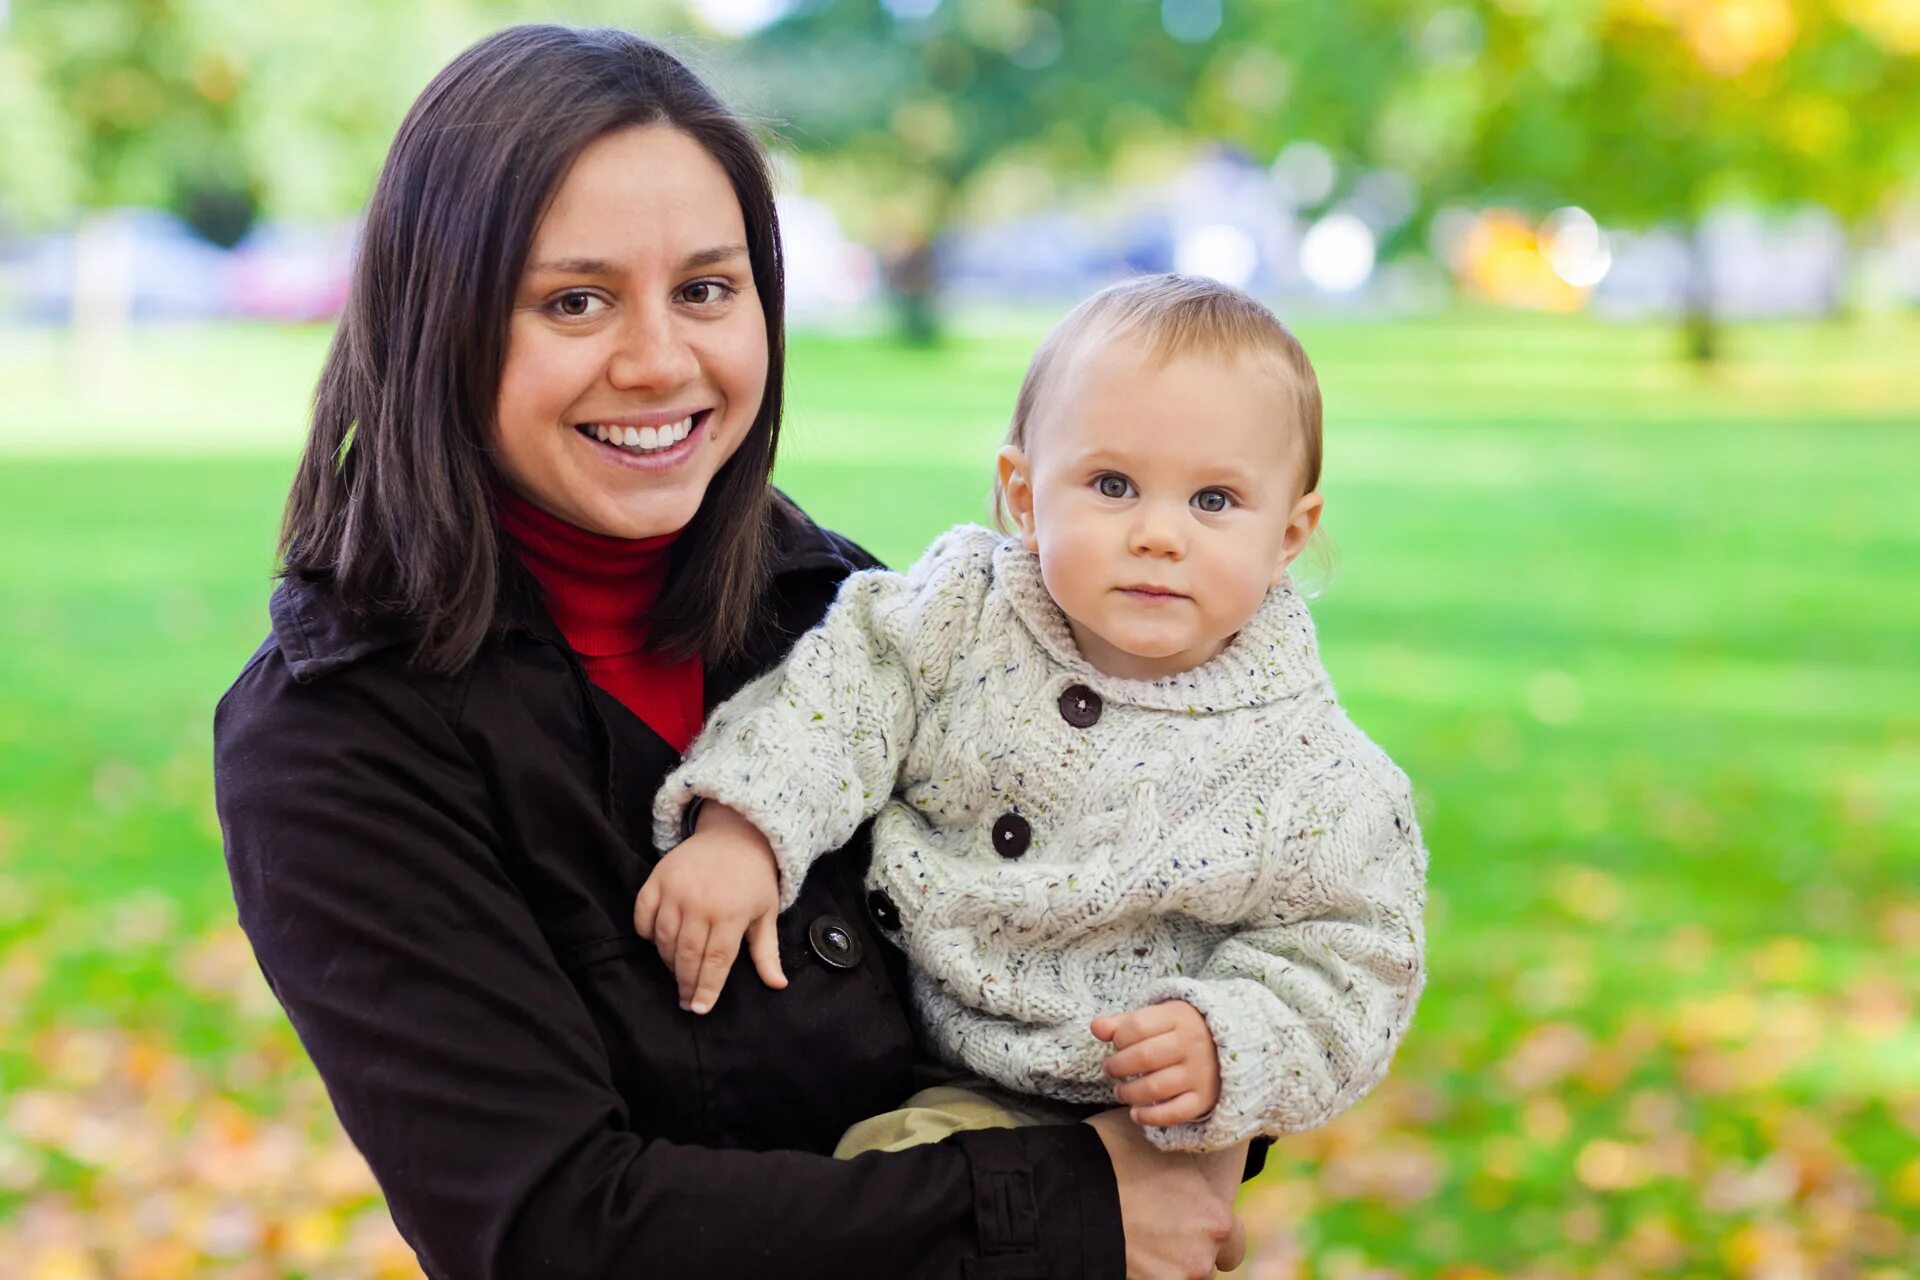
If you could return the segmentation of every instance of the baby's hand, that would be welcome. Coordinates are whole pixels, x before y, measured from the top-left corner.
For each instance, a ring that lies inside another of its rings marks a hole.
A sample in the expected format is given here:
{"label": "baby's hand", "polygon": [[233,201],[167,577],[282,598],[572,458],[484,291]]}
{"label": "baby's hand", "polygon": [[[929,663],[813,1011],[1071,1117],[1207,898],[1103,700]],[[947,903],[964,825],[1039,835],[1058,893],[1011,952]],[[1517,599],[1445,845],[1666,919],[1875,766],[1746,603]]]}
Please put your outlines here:
{"label": "baby's hand", "polygon": [[1216,1046],[1204,1017],[1185,1001],[1168,1001],[1118,1015],[1101,1015],[1090,1026],[1097,1039],[1110,1042],[1115,1050],[1104,1065],[1107,1076],[1127,1079],[1115,1088],[1115,1099],[1131,1107],[1130,1117],[1140,1125],[1165,1126],[1197,1120],[1208,1114],[1219,1100],[1220,1078]]}
{"label": "baby's hand", "polygon": [[778,873],[770,844],[748,819],[723,805],[710,801],[701,806],[696,833],[664,856],[641,888],[634,908],[634,925],[639,935],[654,942],[661,957],[675,972],[681,1008],[701,1015],[711,1010],[735,961],[744,933],[756,969],[767,986],[779,990],[788,985],[779,961],[776,928],[779,899]]}

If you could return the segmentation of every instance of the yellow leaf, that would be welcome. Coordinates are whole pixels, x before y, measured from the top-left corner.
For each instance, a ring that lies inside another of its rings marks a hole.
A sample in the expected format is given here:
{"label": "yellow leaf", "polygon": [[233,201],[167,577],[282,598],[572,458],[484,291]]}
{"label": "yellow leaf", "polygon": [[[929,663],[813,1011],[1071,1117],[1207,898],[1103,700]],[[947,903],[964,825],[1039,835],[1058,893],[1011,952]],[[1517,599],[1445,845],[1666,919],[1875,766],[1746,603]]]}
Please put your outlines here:
{"label": "yellow leaf", "polygon": [[61,1244],[52,1244],[31,1255],[26,1272],[27,1280],[93,1280],[101,1274],[90,1256],[76,1246]]}

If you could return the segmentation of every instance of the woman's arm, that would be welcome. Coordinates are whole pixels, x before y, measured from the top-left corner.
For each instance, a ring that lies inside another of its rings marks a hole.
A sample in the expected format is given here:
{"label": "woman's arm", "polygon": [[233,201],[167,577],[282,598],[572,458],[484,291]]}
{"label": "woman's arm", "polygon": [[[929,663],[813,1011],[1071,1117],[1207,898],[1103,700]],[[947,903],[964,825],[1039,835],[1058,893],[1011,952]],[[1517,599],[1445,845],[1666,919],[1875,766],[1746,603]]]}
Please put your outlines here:
{"label": "woman's arm", "polygon": [[633,1131],[592,1020],[500,861],[482,776],[438,712],[408,682],[368,665],[299,685],[271,650],[244,675],[216,715],[216,791],[238,911],[261,965],[325,1082],[342,1123],[378,1177],[397,1223],[431,1275],[453,1277],[823,1276],[1118,1279],[1124,1269],[1113,1167],[1095,1130],[1083,1125],[969,1134],[947,1144],[844,1162],[805,1153],[717,1150],[670,1144]]}

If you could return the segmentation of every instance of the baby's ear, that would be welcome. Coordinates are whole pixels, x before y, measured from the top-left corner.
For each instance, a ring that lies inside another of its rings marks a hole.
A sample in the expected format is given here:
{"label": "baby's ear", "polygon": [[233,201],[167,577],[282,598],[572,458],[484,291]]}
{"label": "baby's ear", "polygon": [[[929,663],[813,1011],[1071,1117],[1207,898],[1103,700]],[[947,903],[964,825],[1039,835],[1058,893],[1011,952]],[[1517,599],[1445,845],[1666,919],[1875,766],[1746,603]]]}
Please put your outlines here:
{"label": "baby's ear", "polygon": [[1037,539],[1029,461],[1024,451],[1017,446],[1007,445],[1000,450],[997,458],[999,491],[1003,507],[1014,528],[1027,550],[1037,552]]}
{"label": "baby's ear", "polygon": [[1324,497],[1316,490],[1307,493],[1297,500],[1290,514],[1289,521],[1283,540],[1279,561],[1274,570],[1271,585],[1277,586],[1282,582],[1291,563],[1305,547],[1317,529],[1324,510]]}

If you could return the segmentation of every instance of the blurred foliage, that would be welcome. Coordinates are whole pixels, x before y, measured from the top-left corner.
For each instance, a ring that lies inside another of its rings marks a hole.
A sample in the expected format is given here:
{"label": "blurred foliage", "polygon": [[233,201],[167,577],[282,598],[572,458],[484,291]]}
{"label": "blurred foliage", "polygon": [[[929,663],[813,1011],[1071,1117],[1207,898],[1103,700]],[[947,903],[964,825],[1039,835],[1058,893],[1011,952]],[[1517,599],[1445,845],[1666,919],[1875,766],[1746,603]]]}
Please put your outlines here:
{"label": "blurred foliage", "polygon": [[1232,143],[1263,163],[1294,141],[1313,141],[1332,153],[1343,179],[1314,204],[1338,203],[1373,171],[1411,178],[1424,214],[1449,202],[1508,203],[1535,214],[1576,203],[1611,225],[1691,224],[1717,200],[1818,201],[1851,221],[1876,211],[1890,192],[1920,175],[1920,5],[1910,0],[1375,0],[1222,4],[1214,0],[1018,0],[877,5],[864,0],[809,0],[748,43],[777,110],[796,124],[791,138],[836,180],[863,185],[867,215],[898,260],[938,233],[984,172],[1010,159],[1067,182],[1171,138]]}
{"label": "blurred foliage", "polygon": [[[1206,48],[1169,37],[1158,4],[1089,0],[974,0],[970,3],[887,7],[864,0],[826,0],[801,4],[791,16],[768,27],[736,53],[759,98],[787,123],[786,140],[806,154],[836,204],[852,217],[854,234],[880,249],[912,336],[930,336],[930,298],[937,287],[929,249],[989,167],[1018,168],[1039,180],[1035,204],[1057,194],[1051,179],[1106,171],[1116,154],[1150,140],[1183,139],[1187,101],[1207,62]],[[895,15],[926,8],[925,18]]]}
{"label": "blurred foliage", "polygon": [[279,0],[12,0],[10,25],[0,36],[0,213],[26,222],[46,222],[79,208],[131,204],[170,208],[216,234],[257,209],[283,216],[341,216],[363,205],[404,111],[432,75],[464,46],[503,25],[526,20],[621,21],[642,27],[679,18],[680,7],[651,0],[589,0],[564,6],[520,0],[432,0],[400,7],[373,0],[334,0],[322,5]]}
{"label": "blurred foliage", "polygon": [[1920,4],[1895,0],[1475,0],[1469,4],[1356,0],[1340,5],[1267,4],[1229,7],[1211,70],[1198,87],[1192,119],[1210,136],[1232,139],[1262,157],[1303,136],[1328,145],[1347,166],[1386,166],[1414,179],[1428,203],[1505,201],[1536,212],[1578,203],[1605,222],[1632,225],[1694,219],[1716,201],[1818,201],[1849,220],[1871,212],[1890,190],[1920,173]]}
{"label": "blurred foliage", "polygon": [[[1166,178],[1201,146],[1226,142],[1264,164],[1290,143],[1312,141],[1333,155],[1340,178],[1307,212],[1339,203],[1385,172],[1410,181],[1419,207],[1398,235],[1417,239],[1427,214],[1448,202],[1505,203],[1533,214],[1576,203],[1610,225],[1687,224],[1717,200],[1818,201],[1850,220],[1867,219],[1920,170],[1920,0],[1262,0],[795,0],[779,18],[741,41],[675,41],[740,104],[767,116],[859,237],[880,248],[911,331],[931,333],[937,280],[930,245],[958,216],[1049,207],[1103,181]],[[223,237],[255,208],[277,214],[337,216],[360,206],[405,106],[444,60],[478,36],[515,20],[611,21],[660,35],[700,29],[694,0],[437,0],[398,8],[371,0],[13,0],[11,24],[0,36],[0,215],[32,223],[115,202],[166,205]]]}

